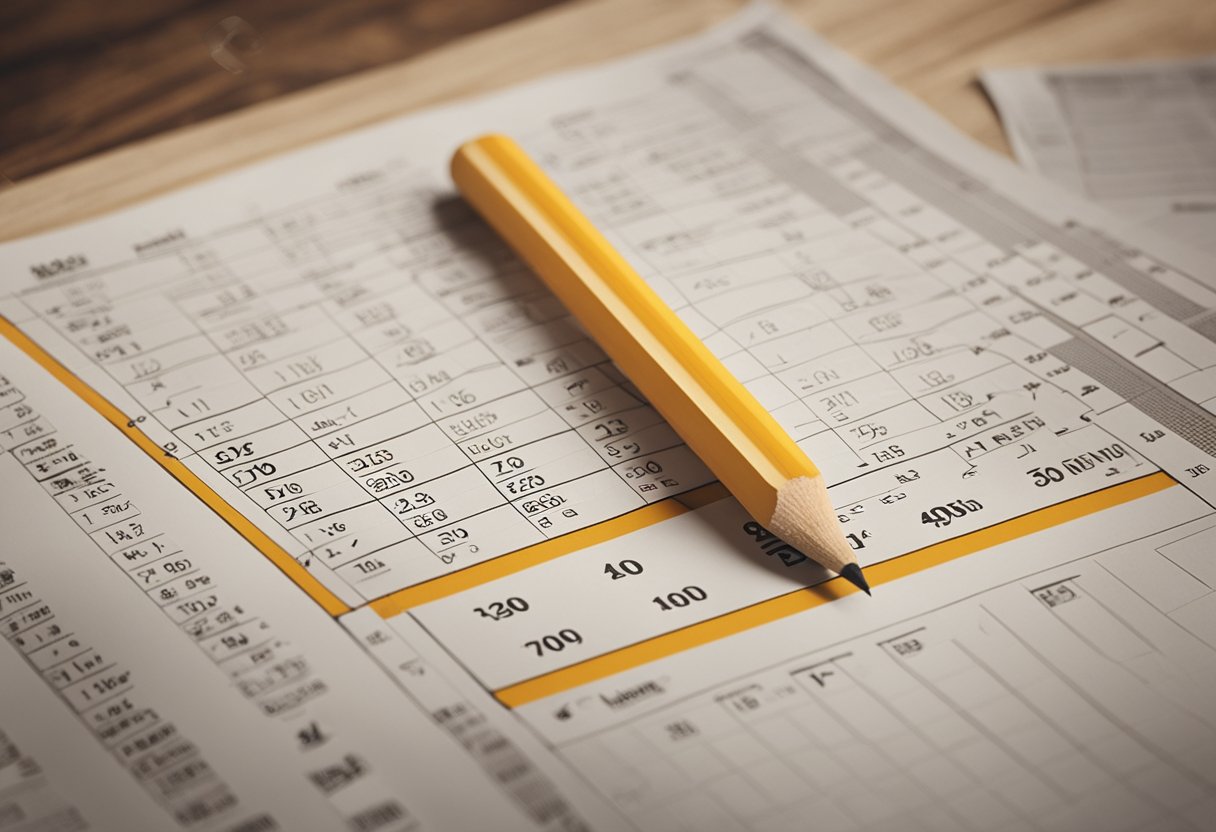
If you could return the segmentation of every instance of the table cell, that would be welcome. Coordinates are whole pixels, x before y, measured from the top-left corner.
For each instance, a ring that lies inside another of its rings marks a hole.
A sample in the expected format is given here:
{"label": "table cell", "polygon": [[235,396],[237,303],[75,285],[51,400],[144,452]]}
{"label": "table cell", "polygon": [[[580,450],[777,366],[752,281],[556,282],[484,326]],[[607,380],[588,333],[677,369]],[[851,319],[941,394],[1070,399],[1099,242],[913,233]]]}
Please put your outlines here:
{"label": "table cell", "polygon": [[847,346],[804,362],[785,370],[776,371],[775,376],[799,397],[813,396],[822,392],[878,372],[881,368],[860,346]]}
{"label": "table cell", "polygon": [[584,475],[604,467],[604,463],[589,445],[574,432],[568,431],[517,449],[510,453],[477,463],[478,468],[490,479],[504,496],[513,499]]}
{"label": "table cell", "polygon": [[413,536],[379,503],[369,503],[351,508],[334,515],[298,526],[292,530],[293,536],[310,549],[311,555],[327,566],[334,568],[372,554]]}
{"label": "table cell", "polygon": [[513,368],[529,385],[538,385],[547,381],[576,372],[584,368],[604,363],[608,359],[601,349],[592,341],[585,338],[517,360],[513,364]]}
{"label": "table cell", "polygon": [[496,327],[501,320],[491,321],[491,328],[477,328],[505,363],[514,366],[532,365],[539,356],[562,350],[565,346],[587,339],[586,334],[573,319],[568,312],[552,295],[546,292],[531,297],[526,313],[513,319],[507,319],[508,327]]}
{"label": "table cell", "polygon": [[749,316],[764,312],[769,309],[807,299],[813,290],[795,274],[768,280],[761,291],[749,286],[742,287],[699,302],[696,308],[711,321],[721,327]]}
{"label": "table cell", "polygon": [[410,487],[391,496],[382,498],[381,502],[395,514],[404,525],[419,534],[435,528],[457,522],[465,518],[504,504],[504,498],[482,473],[471,465],[456,472],[434,479],[420,487]]}
{"label": "table cell", "polygon": [[684,445],[615,465],[612,469],[634,488],[649,504],[665,498],[714,481],[714,476],[695,454]]}
{"label": "table cell", "polygon": [[903,389],[894,383],[886,373],[879,371],[872,375],[806,396],[802,399],[814,413],[827,425],[835,427],[866,417],[912,399]]}
{"label": "table cell", "polygon": [[345,580],[366,599],[370,600],[385,595],[409,585],[408,574],[416,570],[417,565],[435,560],[434,555],[416,540],[404,540],[386,549],[354,560],[338,568],[335,573]]}
{"label": "table cell", "polygon": [[[536,315],[531,314],[530,302],[543,287],[531,272],[508,263],[496,265],[493,273],[482,275],[470,275],[473,279],[460,291],[445,293],[444,302],[449,310],[462,318],[472,318],[475,328],[486,337],[493,339],[505,334],[512,337],[529,322],[536,320]],[[462,264],[458,268],[467,275],[472,270]]]}
{"label": "table cell", "polygon": [[644,403],[641,399],[622,386],[615,386],[561,406],[558,411],[570,426],[576,427],[598,419],[635,408]]}
{"label": "table cell", "polygon": [[357,407],[363,409],[369,406],[368,398],[376,405],[396,397],[390,393],[397,387],[391,382],[354,400],[355,404],[342,404],[329,411],[331,415],[323,419],[317,419],[318,414],[313,414],[314,424],[308,427],[320,427],[325,424],[341,421],[349,426],[344,429],[332,430],[315,440],[329,456],[336,458],[352,455],[362,450],[368,450],[421,428],[428,427],[432,424],[416,403],[409,402],[359,421],[346,421],[346,414],[340,409]]}
{"label": "table cell", "polygon": [[569,430],[565,422],[555,413],[548,409],[535,415],[503,426],[485,433],[478,437],[457,444],[471,460],[478,461],[505,453],[517,451],[524,446]]}
{"label": "table cell", "polygon": [[193,450],[200,451],[218,444],[235,441],[264,429],[285,423],[286,419],[278,409],[265,399],[259,399],[249,404],[210,418],[197,421],[174,431],[175,437]]}
{"label": "table cell", "polygon": [[939,347],[944,339],[935,344],[917,339],[898,348],[908,358],[890,370],[892,378],[915,396],[929,395],[946,386],[976,377],[1010,363],[1007,357],[999,353],[985,350],[977,352],[964,346],[948,346],[943,349]]}
{"label": "table cell", "polygon": [[[254,461],[243,460],[238,464],[226,468],[221,472],[225,478],[239,487],[245,489],[282,476],[328,462],[328,457],[313,443],[306,440],[294,446]],[[186,460],[193,467],[192,460]],[[201,459],[198,465],[205,464]]]}
{"label": "table cell", "polygon": [[64,488],[51,487],[48,491],[62,508],[69,511],[82,507],[98,504],[110,497],[118,494],[117,487],[114,483],[103,480],[93,483],[72,481],[64,483]]}
{"label": "table cell", "polygon": [[200,453],[200,457],[218,470],[223,471],[239,465],[244,465],[305,443],[311,444],[303,432],[295,424],[285,421],[229,442],[212,446]]}
{"label": "table cell", "polygon": [[475,337],[463,323],[454,319],[447,320],[422,330],[412,329],[408,317],[403,322],[386,333],[385,340],[393,339],[392,345],[374,353],[374,357],[395,376],[412,377],[416,374],[449,371],[454,367],[448,356],[462,346],[474,342]]}
{"label": "table cell", "polygon": [[[775,372],[826,356],[843,349],[853,346],[854,342],[833,321],[808,327],[806,318],[799,315],[803,310],[803,306],[797,305],[792,308],[770,310],[756,331],[746,329],[734,336],[761,364]],[[770,329],[784,334],[768,335]],[[823,316],[816,315],[815,320]]]}
{"label": "table cell", "polygon": [[70,514],[77,524],[87,532],[108,527],[123,520],[140,516],[140,511],[130,499],[120,494],[100,503],[76,510]]}
{"label": "table cell", "polygon": [[90,538],[108,555],[116,551],[149,539],[157,535],[156,531],[152,529],[140,518],[136,518],[118,523],[90,534]]}
{"label": "table cell", "polygon": [[353,452],[345,453],[334,458],[347,471],[353,475],[360,476],[370,475],[402,461],[446,446],[453,447],[433,424],[426,424],[413,430],[395,435]]}
{"label": "table cell", "polygon": [[476,340],[470,340],[454,345],[450,348],[419,364],[393,367],[393,375],[406,390],[417,399],[425,401],[444,390],[449,385],[462,382],[470,373],[487,368],[497,366],[502,363],[486,345]]}
{"label": "table cell", "polygon": [[447,527],[419,536],[429,549],[436,554],[446,567],[435,574],[453,571],[544,540],[543,536],[511,506],[505,505],[457,522]]}
{"label": "table cell", "polygon": [[166,320],[131,322],[110,322],[95,329],[78,332],[72,338],[82,351],[90,355],[99,363],[107,366],[140,356],[181,341],[196,332],[189,321],[171,312]]}
{"label": "table cell", "polygon": [[463,248],[461,244],[478,247],[485,246],[481,251],[504,254],[501,241],[490,239],[485,235],[467,227],[462,228],[458,236],[453,235],[447,239],[431,238],[426,250],[419,250],[415,247],[404,253],[414,256],[407,263],[418,264],[421,259],[428,267],[417,275],[418,284],[423,287],[433,296],[445,300],[461,292],[473,291],[486,281],[505,272],[503,266],[487,259],[470,257],[468,250]]}
{"label": "table cell", "polygon": [[[236,352],[236,365],[245,370],[261,362],[270,360],[272,355],[267,349],[267,345],[284,336],[295,333],[306,333],[319,323],[319,310],[306,308],[295,312],[279,313],[259,313],[241,321],[225,321],[213,329],[208,329],[209,336],[220,351],[225,353]],[[302,338],[289,346],[291,350],[306,348],[309,343],[317,343],[306,338]]]}
{"label": "table cell", "polygon": [[278,502],[266,508],[267,513],[284,528],[291,529],[309,522],[326,519],[344,510],[371,502],[370,498],[363,489],[334,469],[332,473],[342,479],[334,479],[325,487],[309,494]]}
{"label": "table cell", "polygon": [[613,471],[603,470],[553,487],[549,487],[514,501],[514,506],[548,537],[555,537],[628,512],[646,505],[646,501]]}
{"label": "table cell", "polygon": [[290,418],[299,418],[339,402],[344,402],[360,394],[391,381],[389,374],[373,360],[367,359],[338,373],[329,374],[323,378],[299,383],[270,393],[267,397]]}
{"label": "table cell", "polygon": [[[899,437],[906,437],[914,432],[942,424],[940,420],[918,402],[908,401],[856,421],[836,431],[850,447],[859,452],[878,444],[885,446],[889,440]],[[943,440],[943,431],[928,431],[915,439],[923,441],[916,445],[900,443],[905,452],[910,454],[913,448],[927,453],[942,446]],[[871,462],[882,461],[876,456]]]}
{"label": "table cell", "polygon": [[485,406],[507,395],[521,391],[526,386],[511,370],[500,364],[494,364],[468,370],[442,386],[436,388],[419,398],[419,402],[433,419],[438,420]]}
{"label": "table cell", "polygon": [[433,425],[428,425],[409,433],[378,444],[366,450],[342,457],[338,461],[368,492],[378,497],[383,497],[409,486],[418,485],[468,465],[469,459]]}
{"label": "table cell", "polygon": [[610,377],[598,367],[588,367],[567,376],[540,384],[535,389],[536,393],[549,405],[554,408],[559,408],[566,404],[618,385],[618,381]]}
{"label": "table cell", "polygon": [[164,426],[170,430],[241,407],[260,398],[258,392],[221,357],[214,357],[162,374],[157,377],[125,386],[126,391],[150,411]]}
{"label": "table cell", "polygon": [[343,481],[354,485],[346,474],[337,466],[331,463],[324,463],[304,469],[287,473],[286,475],[260,482],[244,492],[261,508],[266,509],[320,493]]}
{"label": "table cell", "polygon": [[579,427],[577,432],[595,448],[602,458],[613,464],[681,444],[681,440],[668,423],[651,406],[641,406]]}
{"label": "table cell", "polygon": [[[431,327],[452,321],[453,317],[421,287],[411,282],[403,284],[399,275],[391,267],[380,276],[366,278],[360,281],[361,286],[374,294],[340,306],[334,305],[330,315],[347,331],[362,338],[375,335],[379,327],[389,324],[405,325],[409,334],[417,333]],[[364,346],[370,346],[374,342],[368,341]],[[382,260],[376,265],[385,266]],[[388,345],[383,343],[377,349]]]}
{"label": "table cell", "polygon": [[178,338],[158,347],[144,346],[142,353],[110,363],[107,368],[112,377],[121,384],[127,385],[150,380],[172,371],[199,363],[203,359],[216,355],[216,349],[205,336],[201,334],[181,338],[180,333]]}
{"label": "table cell", "polygon": [[695,303],[741,288],[763,283],[786,274],[790,271],[789,266],[777,256],[755,258],[749,261],[746,272],[741,272],[726,266],[680,275],[674,275],[670,278],[672,282],[690,302]]}
{"label": "table cell", "polygon": [[288,388],[293,385],[350,368],[367,360],[367,354],[356,342],[348,338],[338,338],[327,343],[314,341],[308,348],[260,364],[256,367],[244,370],[245,376],[263,393],[270,393]]}
{"label": "table cell", "polygon": [[[228,357],[237,368],[248,373],[257,373],[264,368],[314,350],[321,349],[344,338],[344,333],[316,307],[308,307],[303,309],[287,312],[273,318],[283,326],[267,327],[266,338],[258,338],[249,343],[239,343],[234,347],[227,347],[228,341],[222,341],[213,332],[212,337],[223,346]],[[230,322],[226,324],[231,334],[239,338],[240,330]],[[266,318],[265,313],[259,313],[256,319]]]}
{"label": "table cell", "polygon": [[947,421],[958,417],[963,413],[991,401],[999,394],[1026,390],[1026,386],[1039,381],[1032,372],[1018,365],[1006,363],[980,375],[948,386],[944,386],[930,393],[918,397],[918,401],[936,416]]}
{"label": "table cell", "polygon": [[492,431],[498,431],[512,424],[544,412],[548,409],[544,402],[532,390],[524,390],[482,405],[473,410],[436,420],[436,424],[455,442],[462,442],[482,436]]}
{"label": "table cell", "polygon": [[[343,436],[343,444],[350,450],[419,426],[428,421],[406,393],[394,382],[387,382],[354,397],[310,413],[307,419],[300,420],[299,425],[312,437]],[[351,446],[348,442],[353,442],[361,438],[360,444]],[[410,419],[411,410],[416,415]]]}

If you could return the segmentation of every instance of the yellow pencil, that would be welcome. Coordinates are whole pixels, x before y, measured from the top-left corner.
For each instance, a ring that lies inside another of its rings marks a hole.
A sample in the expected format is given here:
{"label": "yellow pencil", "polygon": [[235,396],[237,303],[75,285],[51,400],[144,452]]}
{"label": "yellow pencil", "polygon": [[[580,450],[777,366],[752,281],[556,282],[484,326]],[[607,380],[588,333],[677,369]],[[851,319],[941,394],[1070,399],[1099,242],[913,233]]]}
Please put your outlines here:
{"label": "yellow pencil", "polygon": [[657,295],[591,223],[511,138],[492,134],[462,145],[452,159],[452,175],[463,195],[529,265],[751,515],[788,543],[868,593],[869,589],[852,549],[845,539],[818,468],[759,403]]}

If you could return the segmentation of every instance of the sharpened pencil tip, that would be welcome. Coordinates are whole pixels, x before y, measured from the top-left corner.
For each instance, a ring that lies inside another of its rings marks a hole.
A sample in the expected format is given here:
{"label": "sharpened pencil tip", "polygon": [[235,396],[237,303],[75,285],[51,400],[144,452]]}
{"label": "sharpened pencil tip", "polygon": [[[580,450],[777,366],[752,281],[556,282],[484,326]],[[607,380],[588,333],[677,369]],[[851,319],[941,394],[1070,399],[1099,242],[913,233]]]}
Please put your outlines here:
{"label": "sharpened pencil tip", "polygon": [[870,588],[863,574],[859,565],[855,563],[845,565],[839,574],[851,583],[863,591],[869,596],[872,595]]}

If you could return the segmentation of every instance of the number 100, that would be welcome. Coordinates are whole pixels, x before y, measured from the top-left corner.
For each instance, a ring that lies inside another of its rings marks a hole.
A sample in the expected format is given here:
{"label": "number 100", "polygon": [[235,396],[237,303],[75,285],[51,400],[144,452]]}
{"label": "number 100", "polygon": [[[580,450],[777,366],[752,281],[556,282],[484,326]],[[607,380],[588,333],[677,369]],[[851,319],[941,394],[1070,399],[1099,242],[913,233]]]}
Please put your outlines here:
{"label": "number 100", "polygon": [[707,600],[708,595],[702,588],[695,586],[686,586],[682,590],[669,593],[664,596],[655,596],[652,600],[663,612],[676,608],[688,607],[691,603]]}

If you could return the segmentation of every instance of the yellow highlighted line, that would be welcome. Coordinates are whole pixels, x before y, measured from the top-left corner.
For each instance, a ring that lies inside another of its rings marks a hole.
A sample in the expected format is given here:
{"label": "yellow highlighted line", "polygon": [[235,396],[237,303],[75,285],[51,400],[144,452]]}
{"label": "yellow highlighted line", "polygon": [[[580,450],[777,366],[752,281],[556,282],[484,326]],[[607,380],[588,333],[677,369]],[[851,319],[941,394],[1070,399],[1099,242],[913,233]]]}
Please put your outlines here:
{"label": "yellow highlighted line", "polygon": [[212,489],[179,460],[169,455],[140,429],[131,423],[128,416],[54,358],[4,317],[0,315],[0,333],[39,364],[94,409],[201,500],[238,533],[263,554],[331,615],[339,615],[350,611],[350,607],[328,589],[281,547]]}
{"label": "yellow highlighted line", "polygon": [[649,505],[626,514],[510,553],[390,594],[371,602],[369,606],[383,618],[391,618],[413,607],[439,599],[524,570],[539,564],[606,541],[683,514],[727,496],[725,489],[715,482],[682,495]]}
{"label": "yellow highlighted line", "polygon": [[[839,597],[859,591],[845,580],[837,578],[816,586],[797,590],[709,620],[635,644],[497,691],[495,695],[504,705],[514,708],[606,677],[827,603]],[[1177,483],[1164,472],[1149,475],[1023,515],[966,535],[926,547],[896,558],[866,567],[866,576],[873,587],[956,559],[1164,490]]]}

